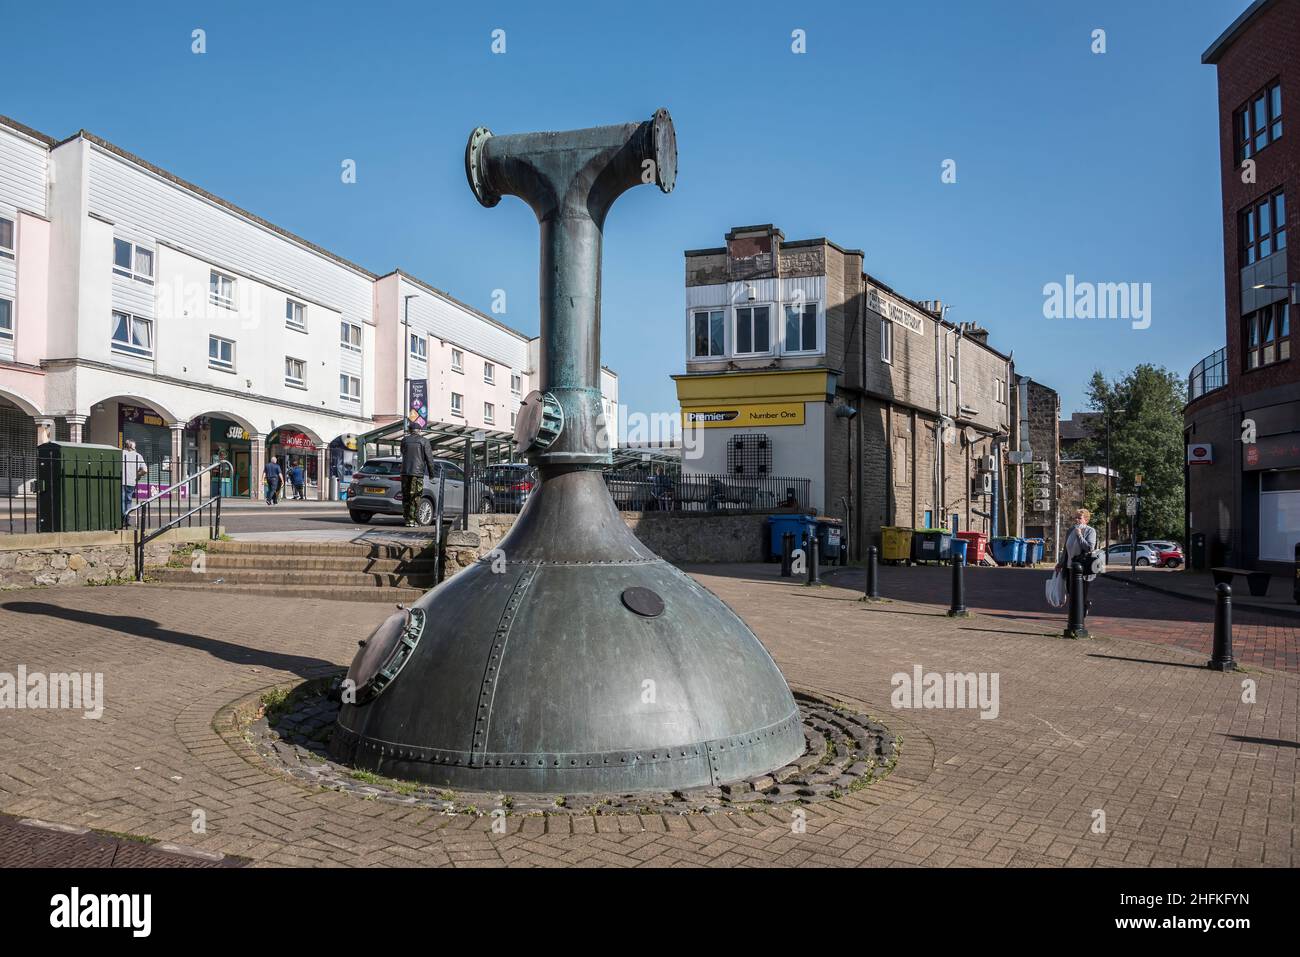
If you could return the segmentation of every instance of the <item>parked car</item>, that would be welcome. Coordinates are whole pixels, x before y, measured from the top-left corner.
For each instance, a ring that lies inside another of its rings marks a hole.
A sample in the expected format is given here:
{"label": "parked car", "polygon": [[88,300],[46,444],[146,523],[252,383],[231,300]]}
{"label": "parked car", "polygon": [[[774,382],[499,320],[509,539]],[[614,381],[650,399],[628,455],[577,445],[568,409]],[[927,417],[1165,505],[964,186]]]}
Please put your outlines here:
{"label": "parked car", "polygon": [[1182,549],[1177,543],[1166,540],[1151,540],[1139,543],[1156,552],[1157,556],[1156,566],[1161,567],[1178,568],[1186,562]]}
{"label": "parked car", "polygon": [[[1113,545],[1106,553],[1107,564],[1130,565],[1133,559],[1134,545]],[[1140,566],[1152,566],[1158,563],[1158,553],[1146,545],[1140,544],[1136,546],[1136,564]]]}
{"label": "parked car", "polygon": [[[369,459],[352,477],[347,496],[347,505],[350,518],[360,524],[368,523],[374,515],[403,516],[404,506],[401,494],[401,459],[397,456],[381,456]],[[438,459],[434,462],[445,474],[443,515],[459,515],[464,511],[466,486],[461,468],[453,462]],[[436,474],[425,478],[422,499],[416,514],[417,523],[425,527],[435,523],[437,512],[437,495],[441,478]],[[478,497],[480,504],[490,497],[486,486],[478,483]]]}
{"label": "parked car", "polygon": [[520,512],[537,484],[538,479],[534,468],[524,463],[504,463],[487,467],[481,476],[486,490],[482,511],[516,513]]}

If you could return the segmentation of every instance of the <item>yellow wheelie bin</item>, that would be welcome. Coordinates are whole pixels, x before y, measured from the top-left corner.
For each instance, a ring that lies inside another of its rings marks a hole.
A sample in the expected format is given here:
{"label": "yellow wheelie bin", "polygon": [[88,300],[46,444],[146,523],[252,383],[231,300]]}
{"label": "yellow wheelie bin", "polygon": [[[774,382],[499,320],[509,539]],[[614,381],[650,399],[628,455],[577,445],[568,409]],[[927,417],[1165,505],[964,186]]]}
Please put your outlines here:
{"label": "yellow wheelie bin", "polygon": [[886,526],[881,528],[882,546],[881,560],[895,564],[907,563],[911,557],[913,529],[909,527],[898,527]]}

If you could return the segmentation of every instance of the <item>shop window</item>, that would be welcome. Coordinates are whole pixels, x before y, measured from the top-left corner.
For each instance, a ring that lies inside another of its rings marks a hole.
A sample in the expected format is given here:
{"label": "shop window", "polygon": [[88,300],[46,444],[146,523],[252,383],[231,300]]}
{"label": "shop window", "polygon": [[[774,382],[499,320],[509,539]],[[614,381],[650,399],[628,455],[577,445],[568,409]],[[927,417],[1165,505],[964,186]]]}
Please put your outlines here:
{"label": "shop window", "polygon": [[1244,319],[1246,369],[1250,370],[1289,359],[1291,351],[1289,318],[1290,306],[1286,300],[1281,300],[1247,315]]}
{"label": "shop window", "polygon": [[112,336],[111,347],[114,352],[140,357],[148,358],[153,356],[152,321],[121,312],[113,311],[112,316]]}
{"label": "shop window", "polygon": [[297,331],[306,331],[306,304],[287,298],[285,309],[286,326]]}
{"label": "shop window", "polygon": [[235,345],[233,341],[219,337],[209,335],[209,367],[225,371],[234,371],[235,365],[234,361]]}
{"label": "shop window", "polygon": [[723,310],[701,310],[694,312],[692,319],[693,324],[692,337],[693,358],[710,358],[725,356],[725,320]]}
{"label": "shop window", "polygon": [[729,474],[750,476],[769,475],[772,469],[772,447],[768,436],[764,434],[745,434],[732,436],[727,442],[727,465]]}
{"label": "shop window", "polygon": [[7,299],[0,299],[0,339],[14,339],[13,312],[13,304],[11,300]]}
{"label": "shop window", "polygon": [[285,385],[297,388],[305,388],[305,360],[285,356]]}
{"label": "shop window", "polygon": [[340,329],[340,344],[343,349],[355,352],[362,352],[362,331],[359,325],[342,319]]}
{"label": "shop window", "polygon": [[154,276],[153,251],[125,240],[114,239],[114,253],[113,274],[151,284]]}
{"label": "shop window", "polygon": [[784,351],[788,353],[797,352],[811,353],[819,351],[818,334],[818,304],[814,302],[794,303],[785,305],[785,328]]}
{"label": "shop window", "polygon": [[212,304],[228,309],[235,309],[235,279],[213,269],[210,273],[210,300]]}
{"label": "shop window", "polygon": [[1274,82],[1253,96],[1234,116],[1234,126],[1237,161],[1238,165],[1281,137],[1283,128],[1282,117],[1282,100],[1280,82]]}
{"label": "shop window", "polygon": [[894,339],[893,338],[893,322],[883,317],[880,322],[881,361],[888,364],[892,364]]}
{"label": "shop window", "polygon": [[771,311],[769,305],[737,307],[735,311],[736,318],[735,355],[747,355],[766,354],[771,352]]}
{"label": "shop window", "polygon": [[1285,195],[1281,189],[1241,212],[1240,226],[1241,266],[1245,267],[1284,249],[1287,241]]}

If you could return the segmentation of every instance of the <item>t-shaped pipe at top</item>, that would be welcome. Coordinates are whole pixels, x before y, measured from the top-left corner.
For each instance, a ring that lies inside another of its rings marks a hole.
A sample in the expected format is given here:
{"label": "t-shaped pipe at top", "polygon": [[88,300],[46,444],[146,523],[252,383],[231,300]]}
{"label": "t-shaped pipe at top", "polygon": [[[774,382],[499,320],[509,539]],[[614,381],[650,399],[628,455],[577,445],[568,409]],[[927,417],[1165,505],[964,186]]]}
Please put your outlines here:
{"label": "t-shaped pipe at top", "polygon": [[[539,277],[541,330],[539,401],[560,406],[552,417],[563,423],[556,438],[531,442],[530,456],[540,465],[602,465],[610,463],[609,441],[603,430],[600,394],[600,279],[603,224],[610,207],[621,194],[635,185],[653,183],[666,193],[674,189],[676,173],[676,144],[673,123],[667,111],[661,108],[648,121],[562,132],[545,132],[496,136],[482,126],[472,132],[466,151],[466,172],[471,187],[482,206],[494,207],[503,195],[517,195],[531,206],[540,224],[541,249]],[[540,411],[530,418],[540,421]]]}

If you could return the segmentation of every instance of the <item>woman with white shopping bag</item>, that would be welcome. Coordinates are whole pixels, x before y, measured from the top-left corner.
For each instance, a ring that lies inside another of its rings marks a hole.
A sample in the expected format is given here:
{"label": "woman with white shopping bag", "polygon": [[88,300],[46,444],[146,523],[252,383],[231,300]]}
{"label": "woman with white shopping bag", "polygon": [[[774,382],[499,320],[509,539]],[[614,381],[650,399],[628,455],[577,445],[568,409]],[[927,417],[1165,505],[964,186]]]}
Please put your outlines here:
{"label": "woman with white shopping bag", "polygon": [[[1077,557],[1095,552],[1097,544],[1097,531],[1089,525],[1091,514],[1087,508],[1079,508],[1076,513],[1076,522],[1068,534],[1061,554],[1055,568],[1053,579],[1048,582],[1048,601],[1056,607],[1061,607],[1068,598],[1070,567]],[[1085,616],[1090,607],[1088,596],[1090,582],[1097,577],[1095,573],[1084,573],[1083,578],[1083,602]],[[1060,590],[1058,593],[1056,583],[1059,577]],[[1053,598],[1063,596],[1059,603]]]}

